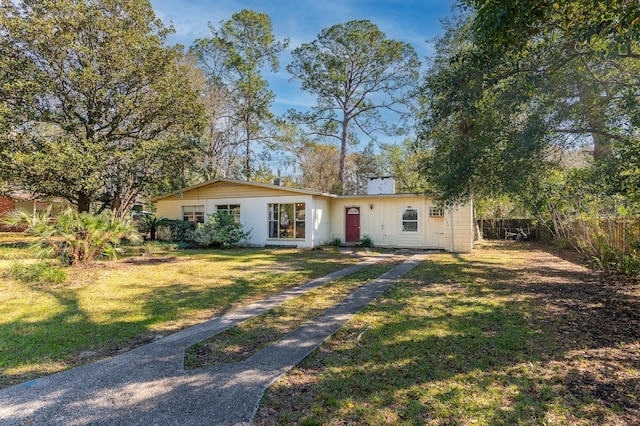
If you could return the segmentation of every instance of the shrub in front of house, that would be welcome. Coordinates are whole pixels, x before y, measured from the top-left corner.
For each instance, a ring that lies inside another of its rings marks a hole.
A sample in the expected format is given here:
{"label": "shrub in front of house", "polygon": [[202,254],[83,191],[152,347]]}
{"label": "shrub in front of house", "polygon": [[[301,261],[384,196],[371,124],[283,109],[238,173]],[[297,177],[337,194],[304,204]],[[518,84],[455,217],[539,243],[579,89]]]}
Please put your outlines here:
{"label": "shrub in front of house", "polygon": [[360,246],[362,247],[369,248],[374,247],[373,239],[368,235],[363,235],[360,240]]}
{"label": "shrub in front of house", "polygon": [[162,227],[166,225],[167,219],[161,216],[157,216],[154,214],[144,214],[137,219],[138,230],[140,233],[147,234],[150,241],[156,241],[157,235],[157,231]]}
{"label": "shrub in front of house", "polygon": [[[179,242],[189,242],[193,240],[193,236],[196,229],[196,223],[191,221],[175,220],[165,219],[164,226],[160,229],[168,228],[169,232],[168,239],[172,241]],[[164,234],[160,230],[159,234]],[[159,239],[165,239],[164,237]]]}
{"label": "shrub in front of house", "polygon": [[193,242],[202,247],[211,247],[228,248],[237,246],[239,243],[248,239],[250,235],[250,231],[244,231],[242,224],[235,221],[234,216],[226,212],[217,212],[208,216],[207,221],[203,224],[198,224],[193,234]]}

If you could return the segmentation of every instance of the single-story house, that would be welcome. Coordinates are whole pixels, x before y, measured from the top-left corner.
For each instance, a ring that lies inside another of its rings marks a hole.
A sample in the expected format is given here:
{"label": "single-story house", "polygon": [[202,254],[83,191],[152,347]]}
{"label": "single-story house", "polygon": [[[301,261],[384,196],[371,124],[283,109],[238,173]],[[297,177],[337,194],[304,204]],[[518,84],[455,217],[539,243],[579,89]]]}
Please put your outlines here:
{"label": "single-story house", "polygon": [[[21,191],[15,191],[4,197],[0,197],[0,218],[9,214],[15,210],[21,210],[26,212],[32,214],[51,208],[54,217],[60,212],[72,206],[68,201],[61,198],[39,198],[28,192],[20,190]],[[0,231],[6,231],[15,230],[0,223]]]}
{"label": "single-story house", "polygon": [[431,198],[416,194],[395,194],[392,178],[372,178],[369,183],[368,195],[342,196],[314,191],[269,184],[219,178],[183,189],[179,194],[167,195],[150,200],[157,203],[157,215],[171,219],[204,222],[206,216],[219,211],[226,211],[234,215],[246,231],[250,231],[250,238],[247,244],[257,246],[287,246],[309,248],[337,241],[345,244],[358,243],[365,235],[370,238],[375,246],[447,250],[453,252],[470,252],[473,248],[474,225],[472,204],[444,208],[437,206]]}

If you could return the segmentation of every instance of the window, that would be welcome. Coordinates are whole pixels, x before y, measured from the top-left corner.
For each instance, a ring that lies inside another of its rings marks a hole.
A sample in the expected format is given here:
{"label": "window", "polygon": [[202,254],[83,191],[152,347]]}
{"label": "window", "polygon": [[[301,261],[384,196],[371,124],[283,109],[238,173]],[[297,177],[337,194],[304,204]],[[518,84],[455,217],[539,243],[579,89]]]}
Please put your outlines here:
{"label": "window", "polygon": [[429,216],[432,217],[442,217],[444,216],[444,212],[443,208],[437,207],[430,207],[429,210]]}
{"label": "window", "polygon": [[269,238],[305,238],[305,203],[293,203],[289,204],[268,204],[268,214]]}
{"label": "window", "polygon": [[236,204],[229,204],[227,205],[216,205],[216,212],[224,212],[233,216],[236,223],[240,223],[240,205]]}
{"label": "window", "polygon": [[201,223],[204,223],[204,205],[197,205],[195,206],[183,206],[183,220],[186,221]]}
{"label": "window", "polygon": [[418,232],[418,210],[413,208],[408,208],[403,211],[402,217],[402,232]]}

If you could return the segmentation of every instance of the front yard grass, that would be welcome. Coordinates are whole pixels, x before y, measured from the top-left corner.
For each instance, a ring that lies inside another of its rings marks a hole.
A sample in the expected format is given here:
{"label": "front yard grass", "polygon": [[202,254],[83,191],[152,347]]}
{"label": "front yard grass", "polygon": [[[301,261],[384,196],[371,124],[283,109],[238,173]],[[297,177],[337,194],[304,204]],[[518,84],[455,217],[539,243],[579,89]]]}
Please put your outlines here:
{"label": "front yard grass", "polygon": [[185,369],[193,369],[209,365],[244,361],[264,347],[274,342],[337,303],[364,285],[388,271],[399,263],[401,259],[393,257],[375,264],[368,266],[359,271],[310,291],[279,306],[188,348],[185,352]]}
{"label": "front yard grass", "polygon": [[267,296],[352,264],[357,260],[334,249],[312,250],[278,249],[192,250],[165,250],[171,246],[153,245],[141,256],[125,258],[115,262],[101,262],[88,269],[68,269],[69,277],[63,285],[25,283],[7,278],[6,272],[16,260],[34,261],[26,247],[28,241],[19,240],[6,235],[0,243],[0,354],[0,387],[4,387],[130,349],[136,346]]}
{"label": "front yard grass", "polygon": [[437,425],[601,425],[640,425],[640,285],[623,277],[602,276],[553,256],[532,245],[515,243],[488,243],[471,254],[434,254],[348,323],[323,345],[272,386],[263,399],[256,418],[256,425],[289,424],[318,425],[362,424]]}

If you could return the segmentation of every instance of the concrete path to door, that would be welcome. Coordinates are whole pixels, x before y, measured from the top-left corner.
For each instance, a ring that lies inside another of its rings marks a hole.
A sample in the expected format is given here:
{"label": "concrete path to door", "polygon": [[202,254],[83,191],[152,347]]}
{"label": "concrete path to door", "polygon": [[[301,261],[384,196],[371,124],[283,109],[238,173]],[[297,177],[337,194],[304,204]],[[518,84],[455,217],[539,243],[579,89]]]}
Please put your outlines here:
{"label": "concrete path to door", "polygon": [[409,257],[401,264],[362,287],[331,308],[243,362],[219,365],[187,371],[183,368],[184,352],[186,348],[313,289],[377,262],[379,258],[372,257],[352,266],[156,341],[123,354],[0,390],[0,425],[248,425],[253,420],[263,393],[272,383],[302,360],[358,312],[425,258],[426,254],[416,254]]}

